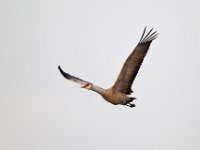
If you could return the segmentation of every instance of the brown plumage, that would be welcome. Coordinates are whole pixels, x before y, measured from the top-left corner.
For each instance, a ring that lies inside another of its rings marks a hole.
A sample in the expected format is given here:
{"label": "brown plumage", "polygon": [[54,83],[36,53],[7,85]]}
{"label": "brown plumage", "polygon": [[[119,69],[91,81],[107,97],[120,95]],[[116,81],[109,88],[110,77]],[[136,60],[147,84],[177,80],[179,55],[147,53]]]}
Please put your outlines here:
{"label": "brown plumage", "polygon": [[131,103],[131,102],[136,98],[127,96],[132,93],[132,91],[131,87],[136,76],[138,72],[151,43],[157,36],[158,35],[157,31],[156,31],[152,33],[153,28],[145,35],[146,30],[146,26],[141,37],[141,38],[138,44],[133,51],[129,56],[125,62],[119,75],[116,81],[112,87],[108,89],[104,89],[97,86],[91,83],[70,75],[62,70],[60,66],[58,67],[62,75],[67,79],[75,82],[81,85],[82,87],[83,88],[94,91],[98,93],[107,101],[115,105],[119,104],[126,105],[130,107],[135,107],[135,104]]}

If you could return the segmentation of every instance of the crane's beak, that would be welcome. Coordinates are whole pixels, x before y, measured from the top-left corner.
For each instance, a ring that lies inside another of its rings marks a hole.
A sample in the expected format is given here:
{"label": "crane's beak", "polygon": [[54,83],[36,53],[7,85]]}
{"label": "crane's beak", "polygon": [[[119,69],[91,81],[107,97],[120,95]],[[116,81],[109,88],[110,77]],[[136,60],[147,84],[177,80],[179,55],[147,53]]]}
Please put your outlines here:
{"label": "crane's beak", "polygon": [[85,87],[89,86],[89,83],[86,84],[80,87],[83,88],[87,88]]}
{"label": "crane's beak", "polygon": [[88,84],[84,84],[86,85],[81,86],[81,88],[85,88],[89,85]]}
{"label": "crane's beak", "polygon": [[85,88],[87,86],[84,85],[82,86],[81,87],[81,88]]}

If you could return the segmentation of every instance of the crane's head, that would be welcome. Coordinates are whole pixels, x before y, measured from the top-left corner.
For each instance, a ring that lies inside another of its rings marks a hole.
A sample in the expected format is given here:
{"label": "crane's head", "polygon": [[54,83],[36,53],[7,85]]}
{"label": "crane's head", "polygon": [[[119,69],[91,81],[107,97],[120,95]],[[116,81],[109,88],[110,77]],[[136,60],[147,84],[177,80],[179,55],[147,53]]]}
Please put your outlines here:
{"label": "crane's head", "polygon": [[85,88],[86,89],[91,90],[92,86],[92,84],[90,83],[86,83],[85,85],[81,86],[81,88]]}

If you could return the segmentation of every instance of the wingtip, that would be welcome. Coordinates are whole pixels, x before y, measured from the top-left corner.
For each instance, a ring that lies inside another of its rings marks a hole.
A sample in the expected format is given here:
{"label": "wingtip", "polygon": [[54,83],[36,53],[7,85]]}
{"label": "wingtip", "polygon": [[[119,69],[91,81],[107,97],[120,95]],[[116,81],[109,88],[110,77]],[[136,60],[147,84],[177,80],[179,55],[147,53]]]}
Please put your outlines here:
{"label": "wingtip", "polygon": [[63,70],[61,68],[59,64],[58,68],[62,75]]}
{"label": "wingtip", "polygon": [[155,30],[152,34],[152,32],[154,29],[154,27],[150,29],[148,33],[145,35],[146,29],[148,27],[145,26],[142,36],[139,42],[140,43],[152,42],[153,40],[157,38],[158,34],[158,32],[156,31]]}
{"label": "wingtip", "polygon": [[68,73],[64,72],[60,66],[58,66],[58,68],[61,74],[66,78],[70,77],[70,75]]}

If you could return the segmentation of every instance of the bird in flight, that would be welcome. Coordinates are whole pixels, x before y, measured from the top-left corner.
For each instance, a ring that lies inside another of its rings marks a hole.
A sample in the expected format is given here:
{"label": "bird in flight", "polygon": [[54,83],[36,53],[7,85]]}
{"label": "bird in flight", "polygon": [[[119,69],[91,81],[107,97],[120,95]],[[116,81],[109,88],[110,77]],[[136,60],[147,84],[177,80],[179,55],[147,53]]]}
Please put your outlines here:
{"label": "bird in flight", "polygon": [[115,105],[122,104],[120,105],[125,105],[131,107],[131,108],[136,106],[132,102],[137,98],[133,97],[130,97],[130,94],[134,91],[132,91],[131,87],[136,76],[138,72],[146,54],[152,41],[157,38],[158,33],[157,32],[157,31],[152,32],[153,28],[146,34],[146,26],[139,41],[139,42],[135,48],[126,60],[118,77],[114,84],[111,88],[105,89],[95,85],[92,83],[71,75],[63,71],[60,66],[58,68],[60,72],[65,78],[78,84],[83,88],[93,91],[101,95],[106,101],[111,103]]}

